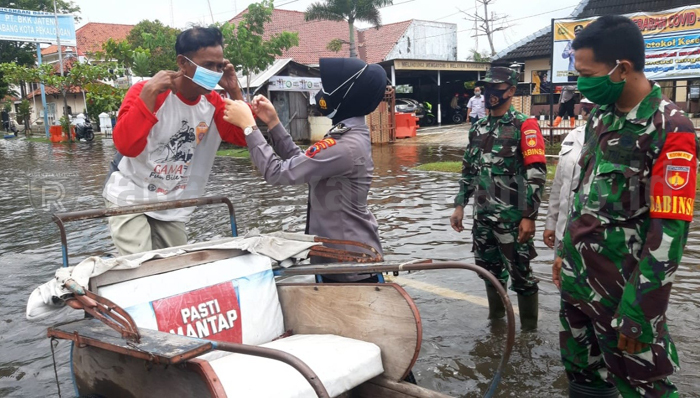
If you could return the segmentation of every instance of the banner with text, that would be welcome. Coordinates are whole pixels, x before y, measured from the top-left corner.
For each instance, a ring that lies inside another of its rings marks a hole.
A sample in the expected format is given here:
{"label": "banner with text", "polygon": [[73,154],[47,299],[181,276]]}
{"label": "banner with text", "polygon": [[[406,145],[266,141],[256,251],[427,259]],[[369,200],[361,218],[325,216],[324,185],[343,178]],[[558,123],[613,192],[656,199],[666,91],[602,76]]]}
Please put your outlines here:
{"label": "banner with text", "polygon": [[273,76],[269,81],[269,85],[268,87],[270,91],[302,91],[315,92],[322,89],[321,78],[307,77],[279,76]]}
{"label": "banner with text", "polygon": [[[648,78],[652,80],[697,78],[700,68],[700,5],[676,8],[671,10],[652,13],[643,12],[624,15],[631,19],[637,24],[643,35],[646,48],[646,58],[645,73]],[[553,73],[552,82],[557,83],[576,82],[578,74],[574,68],[575,59],[574,52],[571,46],[576,34],[597,18],[573,20],[562,19],[554,21],[554,26],[552,62]]]}
{"label": "banner with text", "polygon": [[61,45],[73,46],[77,46],[74,19],[72,15],[55,14],[42,12],[4,8],[0,8],[0,40],[4,40],[28,42],[57,44],[56,23],[56,17],[58,20],[58,28],[60,35]]}

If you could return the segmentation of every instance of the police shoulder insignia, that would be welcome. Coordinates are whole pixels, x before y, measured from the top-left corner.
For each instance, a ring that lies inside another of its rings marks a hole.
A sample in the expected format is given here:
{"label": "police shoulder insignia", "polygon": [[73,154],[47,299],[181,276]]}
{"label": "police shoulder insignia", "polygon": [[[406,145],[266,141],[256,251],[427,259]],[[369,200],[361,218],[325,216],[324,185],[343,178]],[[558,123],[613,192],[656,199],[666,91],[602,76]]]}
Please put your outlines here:
{"label": "police shoulder insignia", "polygon": [[342,123],[340,123],[336,125],[327,133],[330,134],[342,134],[352,130],[352,128],[346,126]]}
{"label": "police shoulder insignia", "polygon": [[308,148],[305,154],[307,157],[312,158],[318,154],[321,150],[326,149],[333,146],[337,144],[336,140],[332,138],[326,138],[314,144]]}

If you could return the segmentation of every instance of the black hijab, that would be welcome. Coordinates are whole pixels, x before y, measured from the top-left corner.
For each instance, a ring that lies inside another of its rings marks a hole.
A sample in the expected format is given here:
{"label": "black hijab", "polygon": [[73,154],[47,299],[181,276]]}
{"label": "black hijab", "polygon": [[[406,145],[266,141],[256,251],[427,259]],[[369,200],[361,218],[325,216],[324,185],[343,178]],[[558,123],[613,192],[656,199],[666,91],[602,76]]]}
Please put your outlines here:
{"label": "black hijab", "polygon": [[319,92],[316,97],[317,103],[325,115],[330,114],[334,109],[338,109],[332,120],[335,125],[343,120],[354,117],[367,115],[374,111],[383,99],[387,84],[387,76],[385,70],[378,64],[368,64],[357,58],[321,58],[320,63],[320,69],[323,91]]}

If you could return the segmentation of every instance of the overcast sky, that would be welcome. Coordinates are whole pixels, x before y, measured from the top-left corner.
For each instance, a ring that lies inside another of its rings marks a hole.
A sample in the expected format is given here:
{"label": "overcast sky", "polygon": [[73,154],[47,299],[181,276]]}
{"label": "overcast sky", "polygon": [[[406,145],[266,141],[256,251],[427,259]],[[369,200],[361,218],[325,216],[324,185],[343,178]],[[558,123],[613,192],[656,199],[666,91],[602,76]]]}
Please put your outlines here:
{"label": "overcast sky", "polygon": [[[76,27],[88,22],[97,22],[135,24],[144,19],[158,19],[167,24],[182,28],[192,23],[209,24],[212,20],[206,0],[72,0],[81,7],[82,22]],[[511,26],[502,32],[495,33],[494,40],[496,51],[500,51],[523,38],[550,24],[552,18],[564,18],[569,16],[580,0],[537,1],[538,7],[532,7],[535,2],[519,0],[496,0],[489,10],[499,16],[506,16]],[[383,23],[390,23],[413,19],[418,19],[454,23],[458,25],[459,60],[465,59],[472,48],[476,48],[473,23],[465,20],[465,15],[459,12],[457,7],[472,14],[475,9],[475,0],[394,0],[395,5],[382,9]],[[210,0],[211,10],[215,21],[222,22],[230,19],[254,1],[248,0]],[[275,0],[276,8],[303,11],[315,0]],[[485,37],[478,37],[478,48],[484,53],[488,48],[488,43]]]}

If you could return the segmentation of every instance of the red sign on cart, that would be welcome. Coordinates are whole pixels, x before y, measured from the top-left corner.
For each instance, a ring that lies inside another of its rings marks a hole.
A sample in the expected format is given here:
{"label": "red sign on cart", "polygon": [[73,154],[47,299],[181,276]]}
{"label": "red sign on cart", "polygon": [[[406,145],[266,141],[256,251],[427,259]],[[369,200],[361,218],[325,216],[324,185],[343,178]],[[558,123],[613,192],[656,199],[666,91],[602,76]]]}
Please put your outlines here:
{"label": "red sign on cart", "polygon": [[224,341],[238,343],[242,343],[242,332],[240,316],[240,308],[236,293],[232,282],[227,282],[211,286],[176,296],[170,297],[152,302],[159,330],[165,332],[199,338]]}

